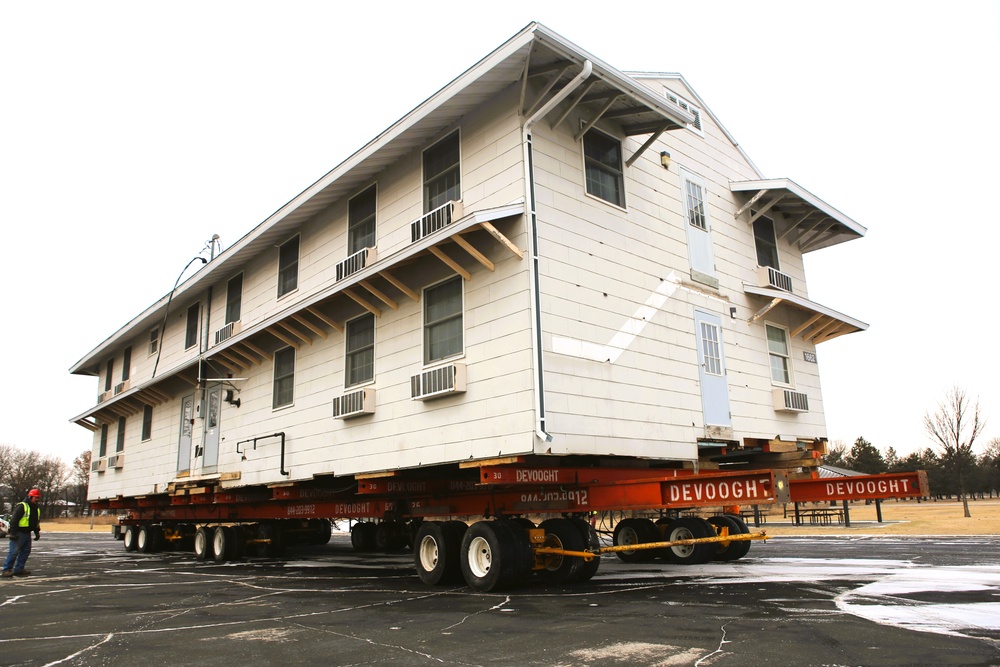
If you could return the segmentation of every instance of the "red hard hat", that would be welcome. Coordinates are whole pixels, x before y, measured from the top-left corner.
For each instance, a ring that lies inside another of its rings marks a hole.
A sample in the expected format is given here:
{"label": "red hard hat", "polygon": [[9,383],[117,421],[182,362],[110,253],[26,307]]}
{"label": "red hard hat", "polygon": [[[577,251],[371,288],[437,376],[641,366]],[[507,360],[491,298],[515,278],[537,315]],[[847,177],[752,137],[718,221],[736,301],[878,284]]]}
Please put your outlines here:
{"label": "red hard hat", "polygon": [[33,489],[28,492],[28,496],[31,497],[40,497],[41,495],[40,491],[37,489]]}

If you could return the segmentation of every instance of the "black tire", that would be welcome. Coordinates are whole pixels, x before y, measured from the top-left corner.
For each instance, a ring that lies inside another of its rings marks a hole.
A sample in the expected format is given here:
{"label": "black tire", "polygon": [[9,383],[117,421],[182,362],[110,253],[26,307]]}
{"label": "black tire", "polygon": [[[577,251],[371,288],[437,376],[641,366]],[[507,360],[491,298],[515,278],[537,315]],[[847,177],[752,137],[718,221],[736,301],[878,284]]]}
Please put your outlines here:
{"label": "black tire", "polygon": [[375,546],[375,550],[385,553],[392,553],[400,550],[406,545],[406,531],[405,524],[399,521],[393,520],[383,521],[376,525],[374,534]]}
{"label": "black tire", "polygon": [[[124,532],[121,525],[116,524],[112,528],[112,535],[114,539],[119,540],[123,539],[124,535]],[[6,536],[6,533],[0,529],[0,537]]]}
{"label": "black tire", "polygon": [[137,526],[130,525],[125,528],[123,535],[123,543],[124,549],[128,552],[136,551],[138,534],[139,530]]}
{"label": "black tire", "polygon": [[502,520],[480,521],[469,527],[464,536],[460,552],[462,573],[467,584],[476,591],[487,592],[511,587],[527,577],[531,570],[534,561],[527,533],[521,528]]}
{"label": "black tire", "polygon": [[[654,523],[646,519],[622,519],[615,527],[613,540],[615,546],[620,546],[650,543],[660,541],[660,534]],[[656,554],[655,550],[649,549],[639,550],[619,551],[615,554],[624,562],[628,563],[645,562],[652,560]]]}
{"label": "black tire", "polygon": [[196,559],[200,561],[214,558],[213,531],[209,526],[201,526],[196,530],[193,547]]}
{"label": "black tire", "polygon": [[[600,548],[600,540],[597,532],[593,526],[586,520],[579,518],[569,519],[576,527],[583,538],[585,546],[592,551]],[[596,555],[589,561],[584,560],[572,582],[581,582],[590,580],[598,571],[600,564],[600,556]]]}
{"label": "black tire", "polygon": [[309,521],[309,526],[311,530],[311,537],[310,544],[319,546],[328,544],[332,535],[332,529],[330,521],[324,518],[319,519],[314,519]]}
{"label": "black tire", "polygon": [[[545,539],[544,546],[572,551],[582,551],[585,547],[584,538],[577,527],[570,520],[562,518],[553,518],[544,521],[537,527],[545,531]],[[584,561],[581,557],[564,555],[546,554],[543,558],[546,568],[538,573],[548,583],[561,584],[576,581]]]}
{"label": "black tire", "polygon": [[239,546],[240,536],[235,528],[231,526],[217,526],[213,534],[214,557],[216,562],[222,562],[239,559],[242,551]]}
{"label": "black tire", "polygon": [[508,520],[513,524],[519,526],[525,530],[530,530],[536,528],[536,526],[531,520],[524,517],[514,517]]}
{"label": "black tire", "polygon": [[452,523],[429,522],[424,521],[418,530],[414,542],[414,562],[419,577],[424,584],[433,585],[459,583],[462,579],[461,558],[460,554],[464,532],[457,526]]}
{"label": "black tire", "polygon": [[[714,528],[704,520],[690,517],[683,517],[671,521],[667,526],[664,541],[670,541],[711,537],[715,536]],[[665,548],[665,555],[668,561],[678,564],[690,565],[707,563],[712,557],[717,547],[714,542],[689,545],[679,545]]]}
{"label": "black tire", "polygon": [[[737,560],[746,556],[752,545],[751,541],[747,540],[731,543],[724,560],[730,561]],[[726,514],[725,517],[735,524],[740,534],[746,534],[750,533],[749,528],[740,516]]]}
{"label": "black tire", "polygon": [[376,548],[375,538],[376,524],[369,522],[360,522],[351,527],[351,540],[353,548],[356,552],[365,553],[373,552]]}
{"label": "black tire", "polygon": [[136,540],[136,549],[142,553],[154,553],[157,548],[154,526],[144,525],[139,528]]}
{"label": "black tire", "polygon": [[274,558],[279,556],[283,553],[285,546],[283,538],[283,532],[279,524],[271,522],[264,522],[256,525],[255,534],[256,539],[263,541],[253,545],[253,554],[259,557]]}

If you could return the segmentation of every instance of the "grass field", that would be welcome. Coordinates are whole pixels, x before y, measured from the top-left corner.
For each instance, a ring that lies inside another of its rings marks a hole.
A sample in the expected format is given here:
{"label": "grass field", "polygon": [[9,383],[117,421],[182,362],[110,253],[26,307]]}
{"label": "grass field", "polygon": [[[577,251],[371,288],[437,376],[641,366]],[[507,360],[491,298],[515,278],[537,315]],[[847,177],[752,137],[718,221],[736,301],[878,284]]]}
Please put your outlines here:
{"label": "grass field", "polygon": [[[828,526],[810,525],[796,526],[792,524],[793,509],[789,504],[787,519],[783,515],[783,509],[780,505],[771,507],[761,528],[770,535],[842,535],[865,534],[898,535],[1000,535],[1000,499],[970,501],[971,518],[964,518],[961,503],[955,500],[922,502],[889,500],[882,503],[883,524],[876,523],[876,509],[874,504],[854,503],[850,506],[851,528],[835,523]],[[94,517],[93,526],[89,518],[52,520],[43,522],[41,526],[43,532],[91,532],[107,534],[117,519],[111,516]],[[807,507],[820,507],[809,503]]]}

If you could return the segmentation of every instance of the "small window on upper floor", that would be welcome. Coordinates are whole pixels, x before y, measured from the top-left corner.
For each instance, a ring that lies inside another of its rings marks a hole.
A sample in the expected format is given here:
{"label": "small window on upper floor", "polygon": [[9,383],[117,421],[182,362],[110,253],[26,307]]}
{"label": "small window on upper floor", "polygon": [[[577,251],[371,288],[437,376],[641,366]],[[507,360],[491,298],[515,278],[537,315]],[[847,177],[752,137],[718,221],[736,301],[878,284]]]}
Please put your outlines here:
{"label": "small window on upper floor", "polygon": [[198,342],[200,304],[196,302],[189,307],[187,311],[187,316],[185,334],[185,350],[195,346]]}
{"label": "small window on upper floor", "polygon": [[157,353],[159,345],[159,328],[155,328],[150,331],[149,338],[148,354],[151,356]]}
{"label": "small window on upper floor", "polygon": [[108,433],[108,423],[102,423],[99,444],[98,457],[103,458],[107,456]]}
{"label": "small window on upper floor", "polygon": [[243,285],[243,272],[229,280],[227,284],[227,297],[225,317],[225,324],[239,321],[241,317],[241,309]]}
{"label": "small window on upper floor", "polygon": [[461,354],[464,348],[463,299],[463,284],[460,275],[424,290],[424,363],[428,364]]}
{"label": "small window on upper floor", "polygon": [[123,363],[121,375],[121,381],[124,382],[130,379],[131,356],[132,348],[133,347],[129,346],[125,348],[123,355]]}
{"label": "small window on upper floor", "polygon": [[694,104],[670,90],[664,89],[665,95],[669,101],[678,106],[685,111],[689,112],[695,117],[695,121],[687,126],[687,128],[704,137],[704,132],[702,122],[702,110]]}
{"label": "small window on upper floor", "polygon": [[461,200],[461,173],[460,138],[459,131],[457,130],[423,152],[423,175],[424,213],[429,212],[450,201]]}
{"label": "small window on upper floor", "polygon": [[274,359],[273,392],[272,405],[274,409],[292,404],[294,399],[295,349],[292,347],[287,347],[275,352]]}
{"label": "small window on upper floor", "polygon": [[126,417],[120,416],[118,420],[118,426],[116,440],[116,452],[120,452],[124,451],[125,447],[126,423]]}
{"label": "small window on upper floor", "polygon": [[153,407],[146,403],[143,407],[143,413],[141,433],[141,441],[147,441],[151,439],[152,427]]}
{"label": "small window on upper floor", "polygon": [[773,220],[765,216],[760,216],[753,222],[753,227],[758,266],[770,267],[780,271],[778,256],[776,239]]}
{"label": "small window on upper floor", "polygon": [[770,364],[771,378],[774,384],[791,385],[791,374],[790,353],[788,339],[788,333],[785,329],[769,324],[765,325]]}
{"label": "small window on upper floor", "polygon": [[374,375],[375,319],[373,314],[368,313],[346,323],[345,342],[345,386],[349,387],[373,381]]}
{"label": "small window on upper floor", "polygon": [[105,380],[104,385],[104,391],[109,391],[112,389],[114,368],[114,359],[112,358],[107,361],[106,368]]}
{"label": "small window on upper floor", "polygon": [[374,247],[376,243],[376,201],[377,187],[373,185],[360,194],[351,199],[348,206],[348,255],[352,255],[367,247]]}
{"label": "small window on upper floor", "polygon": [[278,274],[278,283],[277,296],[280,297],[297,289],[298,266],[299,260],[299,237],[297,235],[280,246],[279,251]]}
{"label": "small window on upper floor", "polygon": [[621,208],[625,208],[624,183],[624,175],[622,163],[622,147],[620,141],[601,132],[592,129],[585,134],[583,139],[584,149],[586,192]]}

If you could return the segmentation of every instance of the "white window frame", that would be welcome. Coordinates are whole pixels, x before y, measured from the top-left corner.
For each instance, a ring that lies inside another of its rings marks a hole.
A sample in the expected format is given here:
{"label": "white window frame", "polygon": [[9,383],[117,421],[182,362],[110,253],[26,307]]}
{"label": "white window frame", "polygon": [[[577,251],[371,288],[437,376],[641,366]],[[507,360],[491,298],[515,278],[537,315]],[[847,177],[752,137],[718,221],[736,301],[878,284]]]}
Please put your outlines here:
{"label": "white window frame", "polygon": [[[272,411],[284,409],[294,405],[295,367],[297,359],[296,349],[291,346],[286,346],[275,351],[273,360],[272,377]],[[292,373],[278,377],[278,362],[277,358],[279,353],[282,353],[291,349],[292,359]],[[283,380],[290,377],[292,387],[291,398],[287,403],[277,404],[278,389],[277,384],[279,380]]]}
{"label": "white window frame", "polygon": [[[201,324],[201,306],[200,302],[195,302],[188,306],[185,317],[184,342],[184,351],[197,347],[199,343]],[[191,317],[192,309],[198,309],[194,319],[193,336],[193,340],[189,342],[189,334],[192,329],[191,324]]]}
{"label": "white window frame", "polygon": [[149,331],[149,337],[148,356],[152,356],[156,354],[159,348],[160,338],[160,330],[158,326]]}
{"label": "white window frame", "polygon": [[[794,380],[792,364],[792,354],[791,337],[789,331],[786,327],[770,322],[765,322],[765,343],[768,354],[768,362],[769,376],[773,385],[778,386],[792,388],[794,387]],[[771,344],[771,340],[767,333],[771,329],[782,332],[784,339],[784,343],[786,350],[785,354],[772,350]],[[787,376],[787,381],[783,381],[775,379],[773,370],[772,361],[773,358],[783,359]]]}
{"label": "white window frame", "polygon": [[704,138],[704,114],[702,108],[694,104],[687,99],[668,88],[664,86],[664,96],[671,102],[683,110],[688,112],[696,117],[696,123],[686,125],[687,129]]}
{"label": "white window frame", "polygon": [[[302,253],[301,236],[299,233],[288,238],[278,246],[277,269],[276,273],[277,281],[276,290],[278,300],[296,292],[299,288],[300,266]],[[281,258],[282,248],[294,240],[297,241],[297,252],[294,264],[295,268],[295,287],[282,292],[282,282],[281,277],[282,273]]]}
{"label": "white window frame", "polygon": [[[422,299],[423,303],[422,310],[422,324],[421,328],[422,348],[422,358],[424,368],[435,366],[445,362],[463,357],[465,353],[466,332],[465,327],[465,282],[463,278],[456,274],[423,288]],[[443,285],[452,280],[458,280],[460,284],[460,312],[458,316],[461,322],[462,338],[461,349],[455,353],[441,358],[429,359],[428,338],[427,306],[428,302],[427,296],[428,292]]]}
{"label": "white window frame", "polygon": [[[361,315],[345,322],[344,343],[344,384],[345,388],[354,388],[372,384],[375,376],[374,369],[377,321],[373,314],[369,313],[365,313]],[[372,328],[372,342],[370,347],[372,351],[372,370],[371,377],[357,382],[351,383],[350,378],[350,370],[349,361],[353,353],[362,351],[349,349],[350,329],[352,324],[366,318],[371,318]]]}
{"label": "white window frame", "polygon": [[[623,143],[622,139],[602,130],[590,128],[581,140],[581,157],[583,169],[584,192],[587,197],[603,203],[604,204],[623,211],[627,211],[626,172]],[[588,169],[588,159],[586,153],[586,146],[587,136],[592,133],[599,134],[612,141],[617,143],[619,148],[619,178],[621,203],[616,203],[590,192],[587,179]]]}
{"label": "white window frame", "polygon": [[778,250],[777,235],[774,219],[769,216],[763,215],[754,220],[751,226],[751,230],[753,237],[755,254],[758,266],[768,266],[760,263],[760,253],[757,247],[757,224],[765,220],[771,223],[771,240],[774,250],[774,259],[775,265],[770,267],[780,272],[781,270],[780,254]]}
{"label": "white window frame", "polygon": [[[463,157],[461,128],[458,128],[453,131],[440,138],[421,152],[421,185],[422,205],[425,214],[446,202],[442,202],[434,206],[430,206],[427,194],[427,187],[428,183],[425,171],[425,154],[430,151],[442,143],[455,137],[458,144],[458,161],[457,165],[458,181],[458,196],[456,200],[461,200],[463,191],[463,180],[462,176]],[[435,176],[435,178],[439,177],[444,171]]]}
{"label": "white window frame", "polygon": [[140,432],[140,442],[145,442],[152,439],[152,431],[153,413],[154,409],[152,405],[144,403],[143,410],[142,424]]}
{"label": "white window frame", "polygon": [[[359,191],[359,192],[348,200],[347,227],[347,256],[350,256],[366,247],[373,247],[377,244],[378,224],[378,190],[377,183],[373,183]],[[352,221],[351,216],[351,203],[362,196],[374,190],[374,210],[371,217],[373,229],[371,243],[355,248],[354,249],[355,228],[363,222],[367,222],[368,218],[358,221]]]}
{"label": "white window frame", "polygon": [[[224,324],[229,324],[233,322],[239,322],[242,317],[242,301],[245,284],[245,273],[241,271],[231,277],[227,282],[226,302],[224,312]],[[238,298],[239,304],[239,316],[230,320],[230,305],[233,300],[231,292],[232,284],[238,278],[240,278],[240,293]]]}

